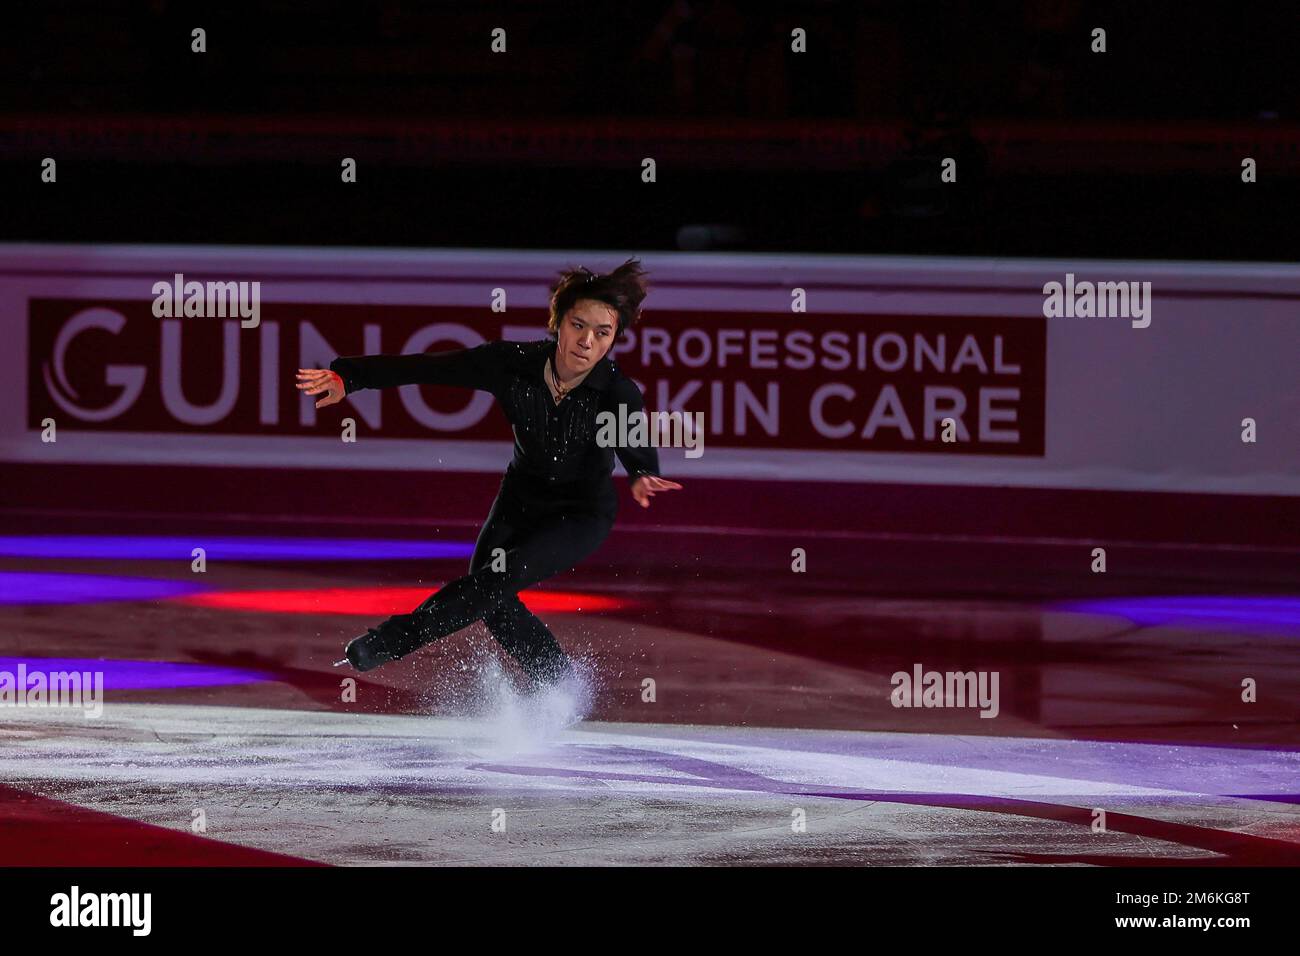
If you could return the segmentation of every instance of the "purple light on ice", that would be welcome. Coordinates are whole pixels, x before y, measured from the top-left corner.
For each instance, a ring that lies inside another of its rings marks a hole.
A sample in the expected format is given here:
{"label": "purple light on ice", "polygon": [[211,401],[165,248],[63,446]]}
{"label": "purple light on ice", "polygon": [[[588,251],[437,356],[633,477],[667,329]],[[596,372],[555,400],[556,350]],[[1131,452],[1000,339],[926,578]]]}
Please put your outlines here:
{"label": "purple light on ice", "polygon": [[191,582],[137,577],[66,573],[0,571],[0,605],[51,604],[79,604],[116,601],[136,601],[162,599],[195,593],[206,589],[203,585]]}
{"label": "purple light on ice", "polygon": [[345,538],[270,537],[225,536],[197,533],[188,535],[156,536],[119,535],[70,535],[0,536],[0,557],[12,557],[165,560],[192,560],[194,547],[203,547],[209,560],[244,561],[277,560],[312,561],[353,560],[458,559],[470,557],[474,543],[462,542]]}
{"label": "purple light on ice", "polygon": [[19,662],[24,664],[28,674],[37,671],[48,674],[55,671],[103,672],[104,689],[114,690],[219,686],[275,680],[272,675],[239,668],[164,661],[146,661],[123,659],[39,658],[27,657],[0,657],[0,670],[17,675]]}
{"label": "purple light on ice", "polygon": [[1300,633],[1300,597],[1284,596],[1178,596],[1169,596],[1112,598],[1058,602],[1051,606],[1057,610],[1121,616],[1141,625],[1168,625],[1274,633]]}

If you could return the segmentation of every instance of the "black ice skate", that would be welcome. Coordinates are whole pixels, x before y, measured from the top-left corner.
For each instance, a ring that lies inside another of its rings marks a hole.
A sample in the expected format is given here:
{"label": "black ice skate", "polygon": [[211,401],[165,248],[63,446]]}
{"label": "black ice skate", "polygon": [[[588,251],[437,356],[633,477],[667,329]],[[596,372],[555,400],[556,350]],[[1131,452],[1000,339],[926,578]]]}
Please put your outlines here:
{"label": "black ice skate", "polygon": [[345,649],[346,662],[359,672],[368,671],[401,658],[425,643],[415,627],[410,614],[392,616],[375,628],[368,628],[366,633],[352,640]]}

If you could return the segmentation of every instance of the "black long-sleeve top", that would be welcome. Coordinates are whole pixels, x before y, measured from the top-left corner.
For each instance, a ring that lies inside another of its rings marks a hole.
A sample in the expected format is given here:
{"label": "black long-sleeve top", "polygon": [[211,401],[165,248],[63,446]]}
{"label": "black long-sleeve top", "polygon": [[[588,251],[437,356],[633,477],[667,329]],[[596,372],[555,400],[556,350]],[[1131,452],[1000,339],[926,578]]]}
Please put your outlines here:
{"label": "black long-sleeve top", "polygon": [[641,392],[609,356],[600,359],[583,380],[556,405],[544,376],[544,366],[555,352],[557,342],[550,338],[531,342],[489,341],[475,347],[434,353],[337,357],[328,367],[341,376],[348,395],[359,389],[418,384],[461,386],[492,393],[512,425],[515,449],[509,469],[526,477],[533,488],[570,492],[577,486],[612,496],[611,478],[616,454],[631,479],[660,473],[656,447],[603,446],[597,444],[598,414],[609,410],[617,421],[621,404],[627,417],[645,408]]}

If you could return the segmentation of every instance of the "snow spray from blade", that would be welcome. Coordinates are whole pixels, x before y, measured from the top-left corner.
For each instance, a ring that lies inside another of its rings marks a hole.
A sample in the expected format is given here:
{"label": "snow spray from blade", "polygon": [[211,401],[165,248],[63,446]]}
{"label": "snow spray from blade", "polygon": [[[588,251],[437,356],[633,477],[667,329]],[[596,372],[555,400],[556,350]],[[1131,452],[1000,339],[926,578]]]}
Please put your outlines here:
{"label": "snow spray from blade", "polygon": [[520,692],[497,659],[491,658],[481,670],[477,698],[471,716],[492,748],[506,754],[546,748],[561,732],[578,723],[590,713],[595,694],[595,679],[591,669],[575,661],[571,675],[554,683],[530,692]]}

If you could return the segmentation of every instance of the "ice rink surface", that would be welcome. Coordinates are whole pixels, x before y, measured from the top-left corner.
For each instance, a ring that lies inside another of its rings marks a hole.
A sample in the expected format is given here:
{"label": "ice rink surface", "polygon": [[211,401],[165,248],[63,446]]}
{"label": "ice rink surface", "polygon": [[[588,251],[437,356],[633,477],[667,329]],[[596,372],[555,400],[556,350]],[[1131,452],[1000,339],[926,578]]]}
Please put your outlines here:
{"label": "ice rink surface", "polygon": [[[548,728],[501,713],[470,719],[178,705],[122,704],[95,720],[70,711],[13,710],[3,715],[4,781],[46,797],[188,834],[199,810],[208,839],[330,864],[989,864],[1027,862],[1182,862],[1297,863],[1300,857],[1300,808],[1285,800],[1300,775],[1300,756],[1274,751],[1227,752],[1218,748],[1039,739],[594,722]],[[1096,829],[1096,810],[1105,810],[1105,831]]]}
{"label": "ice rink surface", "polygon": [[[43,560],[38,582],[27,559],[1,561],[0,628],[9,638],[1,666],[102,666],[109,686],[101,717],[53,707],[0,707],[0,865],[530,865],[799,864],[894,865],[1300,865],[1300,736],[1293,703],[1300,694],[1300,604],[1289,560],[1244,569],[1242,581],[1225,581],[1220,563],[1183,570],[1171,584],[1163,554],[1150,574],[1106,583],[1128,596],[1060,595],[1080,576],[1050,549],[1001,568],[964,544],[939,554],[877,546],[859,582],[758,580],[749,572],[660,569],[589,571],[524,596],[593,676],[587,702],[570,692],[528,701],[480,624],[366,675],[332,667],[345,640],[380,618],[381,585],[416,583],[410,567],[228,562],[209,570],[196,601],[188,565],[158,561]],[[917,667],[999,673],[1001,701],[992,720],[969,708],[911,709],[891,705],[891,675]],[[1258,683],[1258,700],[1243,701],[1243,680]]]}

